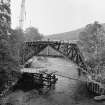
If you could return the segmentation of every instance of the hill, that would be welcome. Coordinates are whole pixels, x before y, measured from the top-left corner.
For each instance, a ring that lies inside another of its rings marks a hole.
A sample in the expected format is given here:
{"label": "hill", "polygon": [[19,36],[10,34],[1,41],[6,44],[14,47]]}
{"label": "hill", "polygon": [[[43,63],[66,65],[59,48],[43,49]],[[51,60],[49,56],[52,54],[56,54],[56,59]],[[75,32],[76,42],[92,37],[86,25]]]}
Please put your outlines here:
{"label": "hill", "polygon": [[56,40],[78,40],[79,33],[84,29],[82,28],[76,30],[63,33],[56,34],[45,36],[45,39]]}
{"label": "hill", "polygon": [[[44,36],[46,37],[43,39],[47,40],[45,39],[56,40],[74,40],[72,41],[77,40],[78,40],[79,33],[85,28],[86,27],[82,28],[72,31],[62,33],[50,35]],[[102,24],[105,29],[105,23]]]}

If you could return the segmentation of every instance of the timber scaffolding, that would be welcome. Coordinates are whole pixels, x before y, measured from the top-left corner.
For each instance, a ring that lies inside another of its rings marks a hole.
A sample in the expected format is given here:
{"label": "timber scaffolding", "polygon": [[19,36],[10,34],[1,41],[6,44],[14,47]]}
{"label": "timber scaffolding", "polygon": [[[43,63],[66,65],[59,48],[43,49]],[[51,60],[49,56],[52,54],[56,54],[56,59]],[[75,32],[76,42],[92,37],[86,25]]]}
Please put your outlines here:
{"label": "timber scaffolding", "polygon": [[[100,80],[96,78],[100,77],[97,74],[93,75],[93,72],[92,74],[90,67],[89,69],[84,60],[84,58],[77,44],[76,43],[61,41],[53,41],[47,40],[49,41],[40,41],[28,42],[24,42],[24,46],[23,44],[22,49],[20,53],[22,55],[20,55],[22,59],[20,60],[22,61],[20,61],[23,66],[25,63],[26,62],[31,58],[34,56],[36,56],[44,49],[48,46],[52,47],[55,50],[62,54],[64,58],[68,59],[75,63],[78,67],[79,68],[81,73],[79,74],[84,74],[81,76],[84,76],[86,78],[85,81],[89,90],[94,93],[96,93],[100,95],[105,94],[105,88],[104,84],[105,85],[102,81],[102,77]],[[85,80],[75,79],[74,80],[84,81]],[[66,77],[69,78],[71,77]]]}

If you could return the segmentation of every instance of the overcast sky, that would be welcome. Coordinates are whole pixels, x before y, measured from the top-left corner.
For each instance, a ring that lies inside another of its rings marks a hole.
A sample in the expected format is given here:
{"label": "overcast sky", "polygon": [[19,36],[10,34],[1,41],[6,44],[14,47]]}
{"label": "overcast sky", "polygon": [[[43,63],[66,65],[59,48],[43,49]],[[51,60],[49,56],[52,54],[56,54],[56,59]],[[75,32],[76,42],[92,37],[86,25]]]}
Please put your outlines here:
{"label": "overcast sky", "polygon": [[[45,35],[57,33],[60,33],[69,31],[77,29],[95,21],[99,21],[101,23],[105,23],[105,0],[26,0],[26,5],[25,3],[26,9],[26,17],[24,23],[24,28],[31,26],[33,26],[39,29],[39,32],[44,34]],[[21,2],[23,0],[11,0],[12,2],[11,8],[12,10],[12,26],[13,28],[17,27],[19,23],[19,19]]]}

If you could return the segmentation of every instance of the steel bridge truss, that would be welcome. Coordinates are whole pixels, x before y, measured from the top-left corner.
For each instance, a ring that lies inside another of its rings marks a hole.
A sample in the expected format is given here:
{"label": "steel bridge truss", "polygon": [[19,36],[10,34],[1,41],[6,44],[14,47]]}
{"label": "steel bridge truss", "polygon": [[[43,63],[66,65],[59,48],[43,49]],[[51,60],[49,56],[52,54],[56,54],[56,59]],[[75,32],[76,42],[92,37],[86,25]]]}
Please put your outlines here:
{"label": "steel bridge truss", "polygon": [[85,65],[84,57],[83,57],[81,52],[80,52],[79,48],[76,43],[65,42],[59,41],[37,41],[33,42],[24,42],[24,45],[23,43],[22,49],[20,53],[21,58],[20,61],[21,65],[24,65],[25,63],[26,62],[31,58],[34,56],[36,56],[44,49],[48,46],[52,47],[54,49],[62,54],[62,55],[70,60],[76,64],[77,64],[78,68],[79,66],[82,71],[81,72],[81,73],[86,74],[86,76],[85,74],[87,80],[86,81],[88,89],[94,93],[101,94],[99,95],[105,94],[105,89],[102,83],[101,82],[97,82],[97,81],[91,78],[91,79],[88,77],[92,77],[89,71],[90,71],[88,67],[87,69],[86,63]]}
{"label": "steel bridge truss", "polygon": [[61,41],[36,41],[34,42],[24,42],[24,46],[23,44],[20,54],[21,58],[20,63],[23,65],[31,58],[34,56],[36,56],[44,49],[48,46],[52,47],[53,49],[59,52],[65,57],[71,60],[72,61],[84,70],[87,71],[87,68],[85,62],[84,64],[84,59],[81,52],[80,52],[79,48],[76,43],[73,43]]}

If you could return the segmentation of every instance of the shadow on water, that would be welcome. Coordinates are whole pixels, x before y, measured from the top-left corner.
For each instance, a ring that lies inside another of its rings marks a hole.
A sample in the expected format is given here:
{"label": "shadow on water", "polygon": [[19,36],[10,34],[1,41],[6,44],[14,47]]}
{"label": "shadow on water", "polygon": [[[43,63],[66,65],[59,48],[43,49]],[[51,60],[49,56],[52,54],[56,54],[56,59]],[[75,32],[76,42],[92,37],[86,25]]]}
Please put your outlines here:
{"label": "shadow on water", "polygon": [[43,85],[36,81],[35,81],[34,77],[30,74],[26,73],[23,73],[22,76],[17,83],[12,89],[13,91],[20,90],[24,91],[25,92],[29,91],[33,89],[37,89],[38,90],[43,87]]}
{"label": "shadow on water", "polygon": [[81,100],[90,99],[94,97],[94,96],[95,95],[88,91],[88,90],[86,86],[86,83],[84,82],[79,82],[78,81],[77,86],[74,92],[74,93],[73,97],[74,95],[74,100],[78,101]]}

